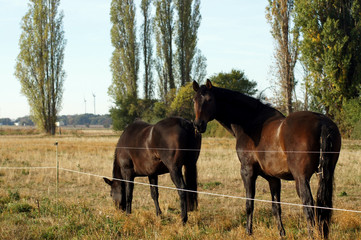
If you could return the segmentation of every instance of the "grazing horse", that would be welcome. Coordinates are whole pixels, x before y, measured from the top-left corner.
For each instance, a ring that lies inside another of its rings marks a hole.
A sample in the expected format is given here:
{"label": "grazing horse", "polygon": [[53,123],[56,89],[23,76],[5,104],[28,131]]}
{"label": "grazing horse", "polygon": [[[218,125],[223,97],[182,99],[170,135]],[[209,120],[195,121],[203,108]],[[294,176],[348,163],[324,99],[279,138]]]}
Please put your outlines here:
{"label": "grazing horse", "polygon": [[[161,215],[158,199],[158,175],[169,173],[173,182],[178,189],[180,200],[182,221],[186,224],[187,218],[187,211],[194,211],[197,207],[197,188],[197,172],[196,163],[198,158],[201,145],[201,135],[195,131],[193,124],[189,121],[182,118],[172,117],[160,121],[154,125],[141,121],[136,121],[128,126],[126,128],[120,137],[115,152],[113,170],[113,181],[104,177],[104,181],[111,186],[111,195],[117,207],[129,214],[131,213],[131,206],[133,194],[134,178],[140,176],[148,176],[150,184],[151,195],[155,205],[157,215]],[[183,165],[185,168],[185,179],[183,179],[182,170]],[[182,191],[181,189],[192,191]]]}
{"label": "grazing horse", "polygon": [[208,80],[202,87],[193,81],[193,87],[196,93],[194,99],[195,120],[194,125],[200,133],[205,132],[208,122],[215,119],[236,138],[236,151],[241,164],[241,174],[246,192],[247,233],[251,236],[255,191],[255,183],[258,176],[265,178],[269,183],[273,203],[272,207],[273,213],[276,218],[281,237],[286,234],[282,222],[280,201],[281,179],[288,180],[295,180],[297,192],[304,205],[304,212],[307,219],[310,237],[312,236],[315,223],[315,215],[313,206],[314,202],[309,184],[311,176],[317,172],[319,176],[319,186],[317,194],[317,204],[316,215],[319,231],[324,238],[328,237],[331,214],[332,202],[334,170],[338,159],[341,145],[341,138],[337,125],[327,117],[321,114],[307,111],[293,113],[286,117],[278,111],[270,106],[262,103],[258,100],[238,92],[216,87]]}

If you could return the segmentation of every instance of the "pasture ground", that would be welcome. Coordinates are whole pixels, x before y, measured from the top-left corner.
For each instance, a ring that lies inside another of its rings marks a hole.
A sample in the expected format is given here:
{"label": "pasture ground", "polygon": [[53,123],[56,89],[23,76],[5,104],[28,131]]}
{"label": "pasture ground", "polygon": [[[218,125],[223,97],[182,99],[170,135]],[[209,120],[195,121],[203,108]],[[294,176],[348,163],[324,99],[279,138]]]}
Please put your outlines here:
{"label": "pasture ground", "polygon": [[[30,167],[56,167],[56,148],[53,143],[58,142],[58,159],[62,168],[111,177],[114,150],[119,134],[110,130],[74,130],[64,131],[62,136],[49,137],[32,131],[25,134],[10,130],[0,138],[0,167],[29,167],[25,169],[0,169],[0,239],[279,239],[277,227],[272,215],[270,203],[255,202],[254,227],[254,235],[249,237],[245,231],[246,216],[244,200],[224,197],[219,197],[200,194],[198,211],[189,213],[189,222],[183,227],[180,218],[179,195],[174,190],[160,189],[160,205],[164,215],[157,217],[148,186],[135,185],[133,204],[133,212],[130,216],[116,210],[109,195],[109,188],[100,177],[60,170],[59,175],[59,192],[56,196],[56,169]],[[203,138],[202,149],[198,163],[199,191],[244,197],[245,193],[240,174],[240,164],[234,151],[235,140],[231,138]],[[334,208],[361,210],[361,141],[344,140],[335,175]],[[330,239],[361,239],[361,213],[334,211],[331,228]],[[282,214],[286,232],[286,239],[308,239],[307,225],[301,207],[282,205]],[[295,190],[294,181],[282,181],[282,201],[292,203],[300,203]],[[256,199],[270,200],[268,182],[258,177]],[[174,187],[168,174],[159,177],[159,185]],[[311,181],[312,191],[316,194],[318,178],[314,176]],[[135,178],[137,182],[147,183],[147,178]]]}

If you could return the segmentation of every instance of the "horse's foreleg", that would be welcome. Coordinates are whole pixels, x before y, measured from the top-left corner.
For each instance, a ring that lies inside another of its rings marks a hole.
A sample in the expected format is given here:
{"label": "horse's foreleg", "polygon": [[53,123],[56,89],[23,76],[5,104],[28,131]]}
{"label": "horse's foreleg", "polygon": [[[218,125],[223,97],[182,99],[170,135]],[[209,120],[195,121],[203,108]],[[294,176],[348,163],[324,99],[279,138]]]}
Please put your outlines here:
{"label": "horse's foreleg", "polygon": [[131,214],[131,208],[133,195],[134,183],[134,178],[135,177],[131,176],[125,180],[127,180],[127,182],[125,182],[125,186],[126,202],[126,212],[127,214]]}
{"label": "horse's foreleg", "polygon": [[170,173],[171,178],[176,187],[181,190],[178,190],[178,193],[180,197],[181,213],[182,221],[184,225],[186,223],[188,218],[187,213],[187,209],[186,192],[182,190],[185,189],[186,186],[183,178],[181,169],[177,169],[175,170],[171,170]]}
{"label": "horse's foreleg", "polygon": [[123,211],[126,211],[126,198],[125,187],[125,183],[123,182],[119,183],[121,184],[121,200],[119,204],[119,208]]}
{"label": "horse's foreleg", "polygon": [[[161,210],[160,210],[158,198],[159,198],[158,187],[156,186],[150,186],[151,196],[153,200],[155,205],[156,211],[157,216],[161,214]],[[149,181],[151,185],[158,185],[158,175],[154,175],[152,176],[148,176]]]}
{"label": "horse's foreleg", "polygon": [[248,235],[252,235],[252,228],[253,214],[254,206],[255,188],[255,184],[257,177],[257,176],[254,172],[253,168],[249,166],[242,166],[241,173],[245,189],[246,189],[246,198],[247,196],[246,205],[247,221],[247,225],[246,230]]}
{"label": "horse's foreleg", "polygon": [[296,179],[296,184],[297,192],[302,201],[302,204],[306,206],[303,207],[304,213],[306,217],[308,225],[308,229],[310,237],[312,238],[313,234],[313,229],[315,224],[314,211],[314,203],[309,183],[309,180],[303,179]]}
{"label": "horse's foreleg", "polygon": [[281,201],[280,195],[281,189],[281,183],[280,179],[276,178],[270,178],[268,179],[267,179],[269,183],[272,199],[272,211],[274,216],[275,216],[278,226],[278,228],[280,232],[280,236],[285,236],[285,232],[282,221],[281,216],[281,206],[279,202]]}

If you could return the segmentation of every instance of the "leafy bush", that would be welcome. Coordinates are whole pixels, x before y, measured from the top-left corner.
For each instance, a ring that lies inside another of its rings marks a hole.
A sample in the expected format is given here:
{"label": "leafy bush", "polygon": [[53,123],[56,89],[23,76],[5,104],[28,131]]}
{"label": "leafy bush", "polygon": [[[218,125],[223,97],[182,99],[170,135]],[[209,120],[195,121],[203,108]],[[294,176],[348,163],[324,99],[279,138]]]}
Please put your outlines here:
{"label": "leafy bush", "polygon": [[355,125],[352,132],[350,137],[353,139],[361,139],[361,118]]}
{"label": "leafy bush", "polygon": [[155,119],[160,119],[158,120],[165,118],[167,113],[167,107],[164,102],[159,102],[161,101],[154,103],[153,115]]}
{"label": "leafy bush", "polygon": [[244,72],[240,70],[232,69],[231,72],[227,73],[223,73],[223,72],[217,74],[211,77],[210,79],[215,86],[217,86],[244,93],[248,95],[254,95],[257,91],[256,87],[257,83],[254,81],[249,81]]}
{"label": "leafy bush", "polygon": [[357,98],[346,101],[343,102],[341,111],[337,116],[336,114],[336,119],[339,124],[339,126],[343,136],[344,137],[355,139],[361,139],[361,97]]}
{"label": "leafy bush", "polygon": [[214,120],[210,122],[208,122],[206,132],[203,134],[201,135],[204,137],[232,137],[232,136],[218,121]]}
{"label": "leafy bush", "polygon": [[167,115],[179,116],[191,120],[194,118],[193,101],[194,92],[193,87],[193,83],[191,82],[180,88],[170,106],[169,114]]}

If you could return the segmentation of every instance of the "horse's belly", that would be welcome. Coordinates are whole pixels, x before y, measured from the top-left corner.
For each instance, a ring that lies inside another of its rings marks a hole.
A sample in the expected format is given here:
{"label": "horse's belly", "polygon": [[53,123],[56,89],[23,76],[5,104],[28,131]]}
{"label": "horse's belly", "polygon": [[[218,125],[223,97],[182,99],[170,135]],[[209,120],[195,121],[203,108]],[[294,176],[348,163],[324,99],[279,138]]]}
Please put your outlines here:
{"label": "horse's belly", "polygon": [[269,152],[271,153],[266,153],[263,158],[258,161],[263,172],[265,174],[269,176],[276,177],[282,179],[289,180],[293,180],[293,177],[288,167],[287,160],[284,154],[283,154],[276,152],[275,153]]}
{"label": "horse's belly", "polygon": [[159,175],[164,174],[169,172],[168,168],[164,165],[162,161],[158,159],[155,159],[155,160],[144,162],[142,162],[138,161],[138,165],[137,163],[134,167],[135,174],[138,176],[142,176]]}
{"label": "horse's belly", "polygon": [[270,169],[271,168],[263,169],[261,166],[263,173],[264,173],[269,176],[275,177],[280,179],[289,180],[294,180],[293,176],[289,170],[287,169],[278,168],[274,168]]}

